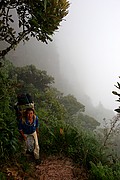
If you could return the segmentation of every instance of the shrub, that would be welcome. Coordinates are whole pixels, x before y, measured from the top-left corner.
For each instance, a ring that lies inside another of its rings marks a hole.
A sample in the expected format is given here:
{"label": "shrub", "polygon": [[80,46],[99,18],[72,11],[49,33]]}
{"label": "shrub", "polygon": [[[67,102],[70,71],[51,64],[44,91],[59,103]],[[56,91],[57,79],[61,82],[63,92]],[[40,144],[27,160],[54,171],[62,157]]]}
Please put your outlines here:
{"label": "shrub", "polygon": [[91,172],[90,179],[93,180],[97,180],[95,179],[100,180],[109,180],[107,179],[112,180],[119,180],[120,178],[120,164],[118,165],[119,164],[114,165],[116,166],[116,169],[112,169],[112,167],[110,167],[107,165],[102,165],[102,164],[100,161],[96,166],[92,161],[91,163],[91,167],[90,174]]}
{"label": "shrub", "polygon": [[12,82],[13,84],[12,80],[9,79],[9,70],[10,66],[8,62],[6,62],[6,64],[2,67],[0,69],[0,159],[2,163],[2,160],[7,160],[16,153],[18,148],[17,133],[17,129],[16,125],[15,114],[11,105],[13,104],[12,99],[14,96],[14,89],[12,85],[13,85]]}

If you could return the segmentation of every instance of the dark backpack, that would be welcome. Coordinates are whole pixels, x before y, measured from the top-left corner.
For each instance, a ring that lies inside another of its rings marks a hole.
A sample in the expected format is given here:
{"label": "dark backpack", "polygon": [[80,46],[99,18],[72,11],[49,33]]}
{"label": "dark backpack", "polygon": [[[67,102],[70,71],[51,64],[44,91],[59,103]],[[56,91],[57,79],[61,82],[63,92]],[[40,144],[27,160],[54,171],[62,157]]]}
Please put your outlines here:
{"label": "dark backpack", "polygon": [[21,94],[17,96],[17,97],[18,102],[17,103],[14,107],[14,108],[16,112],[17,120],[22,119],[26,118],[25,117],[25,113],[27,108],[33,108],[34,110],[34,103],[32,99],[31,95],[27,94]]}
{"label": "dark backpack", "polygon": [[33,103],[31,95],[27,94],[21,94],[17,96],[18,104],[19,105],[25,105],[31,103]]}

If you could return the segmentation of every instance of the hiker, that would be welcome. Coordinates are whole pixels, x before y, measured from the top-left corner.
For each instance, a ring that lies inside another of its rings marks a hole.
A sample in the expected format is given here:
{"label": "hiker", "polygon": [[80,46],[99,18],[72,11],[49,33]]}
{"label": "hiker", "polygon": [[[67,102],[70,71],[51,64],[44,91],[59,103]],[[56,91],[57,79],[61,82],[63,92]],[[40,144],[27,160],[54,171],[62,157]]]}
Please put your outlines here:
{"label": "hiker", "polygon": [[[26,143],[26,150],[27,148],[27,141],[26,141],[28,136],[31,135],[34,137],[35,143],[34,154],[35,159],[39,159],[39,150],[38,137],[39,133],[38,135],[38,118],[35,114],[34,111],[35,110],[31,108],[27,108],[25,113],[25,117],[19,120],[19,123],[18,127],[19,131]],[[25,152],[28,153],[28,150]]]}

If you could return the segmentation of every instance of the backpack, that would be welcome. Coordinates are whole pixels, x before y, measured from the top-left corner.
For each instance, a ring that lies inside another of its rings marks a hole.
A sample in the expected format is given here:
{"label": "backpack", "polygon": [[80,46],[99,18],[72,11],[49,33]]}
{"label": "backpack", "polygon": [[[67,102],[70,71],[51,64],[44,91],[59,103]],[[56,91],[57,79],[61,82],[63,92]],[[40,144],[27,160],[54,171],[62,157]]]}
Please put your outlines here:
{"label": "backpack", "polygon": [[18,104],[20,105],[24,105],[28,104],[33,103],[31,95],[27,94],[21,94],[17,96]]}
{"label": "backpack", "polygon": [[17,97],[18,102],[17,103],[15,106],[16,114],[18,121],[20,119],[24,119],[25,117],[25,113],[27,108],[31,108],[34,109],[34,103],[32,99],[31,95],[27,94],[19,94]]}

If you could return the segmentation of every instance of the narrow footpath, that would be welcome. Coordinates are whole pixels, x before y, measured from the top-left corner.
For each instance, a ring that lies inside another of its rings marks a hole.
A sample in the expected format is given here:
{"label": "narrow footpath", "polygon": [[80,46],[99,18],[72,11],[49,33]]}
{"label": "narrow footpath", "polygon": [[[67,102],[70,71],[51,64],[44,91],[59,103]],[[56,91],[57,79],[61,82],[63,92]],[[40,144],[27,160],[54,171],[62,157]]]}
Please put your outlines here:
{"label": "narrow footpath", "polygon": [[71,159],[65,157],[49,156],[51,157],[43,158],[41,163],[36,165],[36,163],[31,161],[30,165],[30,169],[27,172],[20,168],[19,164],[14,167],[6,168],[6,172],[7,174],[8,180],[12,178],[15,180],[88,180],[88,176],[86,170],[82,167],[76,167],[78,166],[74,164]]}

